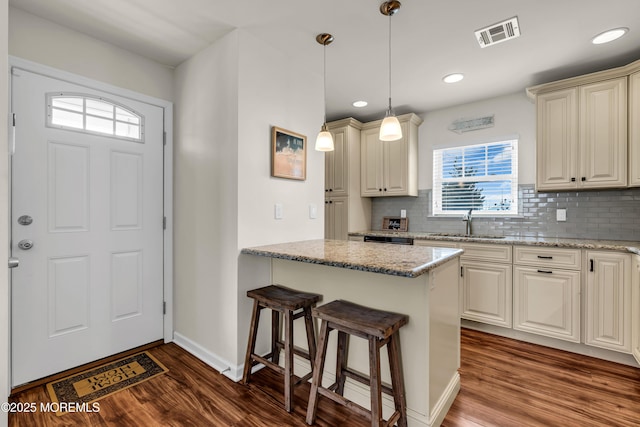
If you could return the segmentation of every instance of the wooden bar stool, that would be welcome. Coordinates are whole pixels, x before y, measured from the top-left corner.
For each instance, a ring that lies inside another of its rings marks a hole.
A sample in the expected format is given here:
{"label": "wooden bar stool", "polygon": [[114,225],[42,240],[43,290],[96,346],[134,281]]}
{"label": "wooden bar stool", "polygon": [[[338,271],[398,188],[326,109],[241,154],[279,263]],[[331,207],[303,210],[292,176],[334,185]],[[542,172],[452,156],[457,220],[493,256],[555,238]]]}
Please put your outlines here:
{"label": "wooden bar stool", "polygon": [[[277,285],[272,285],[248,291],[247,296],[254,299],[253,310],[243,374],[243,381],[246,385],[250,379],[252,366],[260,363],[284,375],[284,405],[287,412],[291,412],[293,407],[293,387],[308,380],[312,375],[316,351],[315,333],[312,318],[311,309],[323,297],[317,294],[302,292]],[[263,308],[268,308],[272,310],[271,338],[271,352],[265,356],[261,356],[255,353],[255,346],[259,323],[260,313]],[[304,316],[309,351],[294,347],[293,336],[293,321]],[[294,374],[293,359],[294,353],[310,361],[312,372],[298,379]],[[280,317],[281,312],[284,318],[285,334],[284,341],[281,340]],[[284,369],[279,364],[279,355],[282,348],[285,352]]]}
{"label": "wooden bar stool", "polygon": [[[407,427],[405,393],[399,335],[399,329],[408,323],[408,315],[399,314],[372,309],[345,301],[339,300],[312,309],[313,316],[322,319],[317,356],[315,361],[306,420],[307,424],[312,425],[315,421],[319,394],[328,398],[370,419],[373,427],[394,425],[397,421],[398,426]],[[368,340],[370,372],[368,377],[347,367],[348,346],[347,335],[353,335]],[[326,388],[321,385],[329,334],[334,329],[338,331],[338,340],[336,374],[336,383]],[[347,377],[370,386],[371,392],[371,411],[367,410],[361,406],[343,397],[345,381]],[[392,385],[382,384],[380,372],[380,348],[387,344]],[[382,418],[382,391],[394,397],[395,410],[387,422]]]}

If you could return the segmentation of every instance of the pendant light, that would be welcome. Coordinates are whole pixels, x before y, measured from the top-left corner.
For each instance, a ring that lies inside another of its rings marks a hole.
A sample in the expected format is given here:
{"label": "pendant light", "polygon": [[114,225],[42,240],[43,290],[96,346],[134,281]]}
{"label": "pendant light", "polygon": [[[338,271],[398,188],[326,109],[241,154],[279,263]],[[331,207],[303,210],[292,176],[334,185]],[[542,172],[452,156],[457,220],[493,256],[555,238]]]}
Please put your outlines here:
{"label": "pendant light", "polygon": [[402,132],[400,124],[392,109],[391,100],[391,17],[397,13],[400,8],[401,2],[393,0],[385,2],[380,5],[380,12],[384,15],[389,17],[389,102],[385,117],[382,122],[380,129],[379,138],[382,141],[395,141],[402,138]]}
{"label": "pendant light", "polygon": [[334,151],[334,143],[333,138],[327,127],[326,120],[326,46],[331,43],[334,39],[331,34],[323,33],[316,36],[316,41],[323,46],[323,76],[324,98],[324,121],[316,140],[315,147],[316,151]]}

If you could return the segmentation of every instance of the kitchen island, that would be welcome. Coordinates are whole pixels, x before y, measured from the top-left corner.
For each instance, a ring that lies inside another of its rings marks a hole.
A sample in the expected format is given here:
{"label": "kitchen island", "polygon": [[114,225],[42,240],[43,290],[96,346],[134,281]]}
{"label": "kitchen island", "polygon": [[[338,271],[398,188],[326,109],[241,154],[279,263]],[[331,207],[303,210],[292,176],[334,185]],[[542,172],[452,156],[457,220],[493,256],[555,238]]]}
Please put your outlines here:
{"label": "kitchen island", "polygon": [[[462,250],[452,248],[409,246],[330,240],[314,240],[247,248],[241,250],[244,255],[270,258],[272,283],[324,295],[319,305],[340,299],[377,309],[407,314],[410,322],[400,330],[407,405],[408,426],[436,426],[441,423],[460,388],[458,369],[460,365],[460,333],[458,280],[459,260]],[[366,341],[354,337],[349,344],[349,366],[358,371],[368,372],[368,349]],[[365,407],[369,407],[369,387],[347,380],[344,396]],[[329,384],[335,377],[336,337],[332,334],[327,355],[324,378]],[[390,384],[387,354],[382,351],[382,380]],[[296,360],[296,375],[303,375],[309,371],[308,361]],[[294,339],[297,346],[305,346],[304,328],[298,327]],[[393,411],[392,400],[385,395],[385,406],[383,411],[386,418]]]}

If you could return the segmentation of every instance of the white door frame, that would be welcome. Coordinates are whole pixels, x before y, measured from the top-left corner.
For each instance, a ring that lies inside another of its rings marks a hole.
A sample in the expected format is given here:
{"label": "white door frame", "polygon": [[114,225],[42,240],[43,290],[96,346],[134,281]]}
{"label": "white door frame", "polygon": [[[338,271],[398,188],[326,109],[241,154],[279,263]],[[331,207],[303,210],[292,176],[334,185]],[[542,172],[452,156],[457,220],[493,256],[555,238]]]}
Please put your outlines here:
{"label": "white door frame", "polygon": [[[164,343],[172,342],[174,330],[173,323],[173,168],[173,103],[168,101],[142,94],[68,72],[12,56],[8,56],[10,69],[15,68],[22,69],[34,73],[94,89],[107,93],[141,102],[147,103],[162,108],[164,112],[164,121],[165,141],[163,167],[163,205],[166,222],[163,239],[163,274],[164,284],[163,291],[166,308],[163,324]],[[14,141],[10,137],[9,142],[10,155],[12,154]],[[12,209],[10,197],[8,207],[8,214],[10,219]],[[9,193],[11,190],[11,171],[9,177]],[[11,123],[8,124],[11,132]],[[11,354],[11,347],[8,352]]]}

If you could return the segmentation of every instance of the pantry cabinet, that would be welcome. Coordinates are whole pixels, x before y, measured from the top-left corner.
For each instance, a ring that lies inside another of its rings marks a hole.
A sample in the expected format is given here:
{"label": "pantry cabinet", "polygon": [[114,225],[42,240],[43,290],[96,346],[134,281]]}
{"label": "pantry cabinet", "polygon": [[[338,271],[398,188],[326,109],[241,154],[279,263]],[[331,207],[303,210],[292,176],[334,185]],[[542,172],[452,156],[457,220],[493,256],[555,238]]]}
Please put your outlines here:
{"label": "pantry cabinet", "polygon": [[460,265],[460,302],[461,318],[508,328],[512,327],[512,247],[507,245],[496,245],[461,243],[460,248],[464,250]]}
{"label": "pantry cabinet", "polygon": [[361,231],[370,228],[371,218],[371,199],[361,197],[360,192],[360,131],[363,124],[352,118],[326,123],[334,139],[334,151],[325,153],[325,239],[347,240],[349,232]]}
{"label": "pantry cabinet", "polygon": [[586,268],[585,323],[585,333],[584,342],[589,345],[627,353],[631,353],[631,324],[632,318],[631,307],[631,255],[622,253],[586,250],[585,254]]}
{"label": "pantry cabinet", "polygon": [[514,329],[573,342],[580,342],[580,322],[581,258],[581,250],[528,247],[515,246],[514,254]]}
{"label": "pantry cabinet", "polygon": [[545,191],[623,187],[627,186],[627,76],[546,92],[539,93],[536,98],[537,122],[537,142],[536,189]]}
{"label": "pantry cabinet", "polygon": [[423,121],[415,113],[398,116],[402,130],[403,137],[397,141],[388,141],[384,142],[379,140],[379,131],[381,120],[364,124],[361,133],[361,196],[366,197],[407,196],[418,196],[418,128]]}

